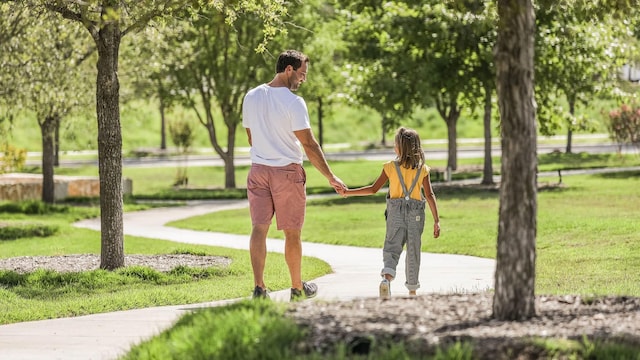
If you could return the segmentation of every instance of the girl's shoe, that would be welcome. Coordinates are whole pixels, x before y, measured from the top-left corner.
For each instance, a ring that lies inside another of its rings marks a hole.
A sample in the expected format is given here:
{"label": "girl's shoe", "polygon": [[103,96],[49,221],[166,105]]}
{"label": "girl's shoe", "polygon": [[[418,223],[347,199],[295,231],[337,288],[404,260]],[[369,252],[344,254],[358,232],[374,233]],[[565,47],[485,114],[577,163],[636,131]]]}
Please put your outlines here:
{"label": "girl's shoe", "polygon": [[379,290],[379,294],[381,299],[389,299],[391,295],[390,292],[390,284],[389,280],[385,279],[380,283]]}

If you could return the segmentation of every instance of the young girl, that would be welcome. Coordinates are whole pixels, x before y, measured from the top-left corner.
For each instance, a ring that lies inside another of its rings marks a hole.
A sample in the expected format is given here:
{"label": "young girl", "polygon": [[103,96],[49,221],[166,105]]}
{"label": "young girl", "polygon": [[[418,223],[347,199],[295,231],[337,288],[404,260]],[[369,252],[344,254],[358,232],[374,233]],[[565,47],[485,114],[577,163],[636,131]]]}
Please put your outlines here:
{"label": "young girl", "polygon": [[395,278],[397,262],[406,243],[406,285],[410,295],[416,295],[416,291],[420,286],[418,279],[421,253],[421,236],[424,230],[425,216],[425,202],[428,203],[434,222],[433,233],[434,239],[440,236],[440,228],[438,210],[435,196],[432,189],[429,172],[430,168],[425,163],[424,153],[418,133],[414,130],[402,127],[397,130],[395,137],[395,151],[397,156],[396,160],[385,163],[382,172],[378,178],[372,185],[359,188],[346,190],[344,196],[361,196],[374,194],[389,180],[389,191],[387,195],[387,207],[385,212],[386,222],[386,233],[383,251],[383,259],[384,267],[381,273],[383,279],[379,288],[381,298],[390,298],[390,281]]}

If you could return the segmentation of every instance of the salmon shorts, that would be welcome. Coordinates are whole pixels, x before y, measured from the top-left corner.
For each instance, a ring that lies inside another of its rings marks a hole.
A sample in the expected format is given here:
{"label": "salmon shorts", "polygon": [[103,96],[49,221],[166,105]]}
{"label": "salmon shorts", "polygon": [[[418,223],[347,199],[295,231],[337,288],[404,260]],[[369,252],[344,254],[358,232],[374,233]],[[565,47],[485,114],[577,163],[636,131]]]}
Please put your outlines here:
{"label": "salmon shorts", "polygon": [[247,179],[247,193],[250,206],[252,225],[271,224],[275,213],[278,230],[301,230],[304,222],[306,206],[306,174],[301,164],[290,164],[286,166],[276,167],[258,164],[252,164]]}

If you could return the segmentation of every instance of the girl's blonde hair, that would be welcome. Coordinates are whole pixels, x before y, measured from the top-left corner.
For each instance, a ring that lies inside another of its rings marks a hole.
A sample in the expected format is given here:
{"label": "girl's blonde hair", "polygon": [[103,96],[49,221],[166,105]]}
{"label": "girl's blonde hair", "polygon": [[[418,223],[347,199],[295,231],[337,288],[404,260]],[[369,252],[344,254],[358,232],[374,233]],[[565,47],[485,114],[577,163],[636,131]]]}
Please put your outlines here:
{"label": "girl's blonde hair", "polygon": [[406,168],[416,169],[421,167],[425,162],[424,152],[421,146],[421,141],[419,135],[415,130],[401,127],[397,131],[395,137],[395,144],[398,150],[398,155],[397,159],[400,165]]}

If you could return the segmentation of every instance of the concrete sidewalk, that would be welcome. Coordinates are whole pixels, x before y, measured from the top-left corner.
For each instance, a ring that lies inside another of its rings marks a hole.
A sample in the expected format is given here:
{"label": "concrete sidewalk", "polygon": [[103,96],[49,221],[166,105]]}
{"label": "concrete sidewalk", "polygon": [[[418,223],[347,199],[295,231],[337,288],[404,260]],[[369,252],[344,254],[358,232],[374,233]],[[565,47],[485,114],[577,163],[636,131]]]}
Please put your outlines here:
{"label": "concrete sidewalk", "polygon": [[[0,326],[0,359],[14,360],[23,359],[115,359],[128,351],[131,346],[151,337],[170,327],[184,313],[196,308],[226,304],[232,300],[199,304],[158,307],[58,319],[19,323]],[[312,280],[319,285],[318,300],[347,300],[362,297],[378,297],[379,272],[382,266],[382,250],[377,248],[363,248],[310,243],[303,243],[303,255],[320,258],[330,264],[334,273]],[[186,230],[163,226],[167,222],[218,211],[249,206],[246,200],[234,201],[213,201],[194,203],[187,207],[163,208],[124,214],[124,234],[195,244],[211,245],[248,250],[248,236]],[[493,288],[495,260],[455,255],[422,253],[419,294],[429,293],[476,292]],[[392,284],[392,296],[405,296],[407,291],[404,287],[404,255],[400,261],[397,279]],[[267,246],[270,252],[284,252],[284,241],[269,239]],[[100,230],[99,218],[76,223],[78,227]],[[289,290],[271,293],[271,298],[277,301],[288,301]]]}

